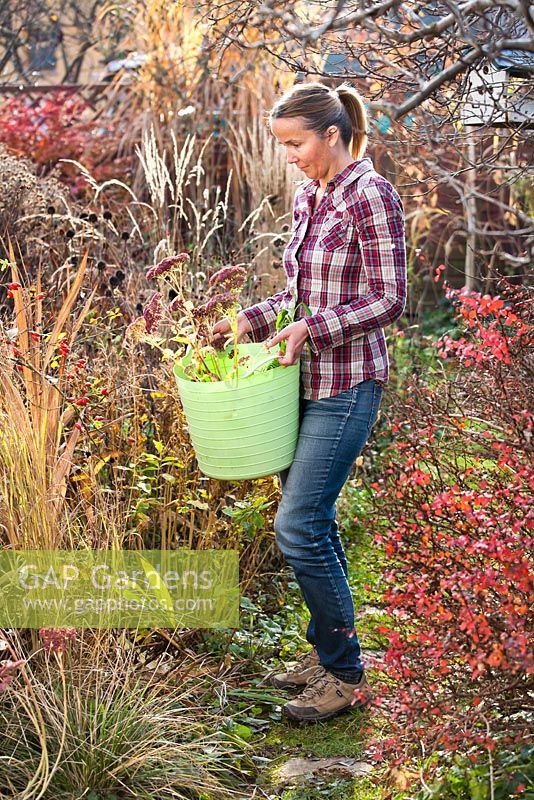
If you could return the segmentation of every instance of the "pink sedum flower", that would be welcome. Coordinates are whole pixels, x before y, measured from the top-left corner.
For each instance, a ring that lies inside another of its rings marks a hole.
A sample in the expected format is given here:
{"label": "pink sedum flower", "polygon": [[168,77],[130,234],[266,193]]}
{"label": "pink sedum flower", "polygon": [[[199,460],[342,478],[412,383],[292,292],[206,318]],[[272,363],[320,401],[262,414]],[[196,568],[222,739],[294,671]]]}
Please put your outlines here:
{"label": "pink sedum flower", "polygon": [[147,333],[152,334],[157,330],[161,321],[163,313],[162,296],[160,292],[155,292],[148,302],[143,311],[143,317],[145,321],[146,329]]}
{"label": "pink sedum flower", "polygon": [[209,287],[218,286],[221,291],[225,291],[241,289],[246,279],[246,272],[245,268],[238,266],[227,266],[222,268],[212,275],[209,280]]}
{"label": "pink sedum flower", "polygon": [[170,256],[164,259],[157,264],[149,268],[146,273],[146,278],[150,280],[157,278],[172,270],[176,266],[187,262],[190,258],[189,253],[183,252],[174,256]]}
{"label": "pink sedum flower", "polygon": [[76,634],[76,628],[40,628],[39,633],[45,650],[50,651],[62,652],[66,647],[69,641],[75,640]]}
{"label": "pink sedum flower", "polygon": [[228,292],[216,294],[201,306],[195,309],[194,315],[197,317],[209,314],[216,310],[220,312],[224,311],[235,303],[235,298],[231,291],[226,291]]}
{"label": "pink sedum flower", "polygon": [[184,313],[187,311],[185,303],[182,297],[178,296],[174,298],[171,302],[168,307],[170,312],[179,312]]}

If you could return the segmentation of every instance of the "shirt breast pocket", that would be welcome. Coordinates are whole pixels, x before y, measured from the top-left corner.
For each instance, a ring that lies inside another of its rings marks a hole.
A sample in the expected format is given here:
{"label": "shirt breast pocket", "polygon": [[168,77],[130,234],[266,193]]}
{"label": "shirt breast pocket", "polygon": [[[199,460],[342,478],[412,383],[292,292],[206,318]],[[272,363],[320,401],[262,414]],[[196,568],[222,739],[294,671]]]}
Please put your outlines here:
{"label": "shirt breast pocket", "polygon": [[321,227],[319,239],[319,245],[325,250],[330,251],[348,247],[354,243],[355,232],[353,223],[348,218],[327,218]]}

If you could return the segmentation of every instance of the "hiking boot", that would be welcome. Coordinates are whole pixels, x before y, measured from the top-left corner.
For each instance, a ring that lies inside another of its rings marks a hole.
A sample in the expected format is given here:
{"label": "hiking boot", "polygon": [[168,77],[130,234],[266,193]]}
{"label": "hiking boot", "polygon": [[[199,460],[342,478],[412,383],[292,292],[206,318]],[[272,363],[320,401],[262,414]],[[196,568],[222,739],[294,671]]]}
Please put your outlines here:
{"label": "hiking boot", "polygon": [[279,673],[271,676],[270,680],[273,686],[279,689],[289,689],[304,688],[307,684],[320,665],[317,652],[314,647],[313,649],[300,656],[297,660],[296,666],[284,673]]}
{"label": "hiking boot", "polygon": [[315,672],[305,689],[293,699],[282,707],[282,712],[291,719],[302,722],[314,722],[328,719],[342,713],[363,708],[371,701],[371,691],[363,672],[358,684],[347,683],[340,680],[320,666]]}

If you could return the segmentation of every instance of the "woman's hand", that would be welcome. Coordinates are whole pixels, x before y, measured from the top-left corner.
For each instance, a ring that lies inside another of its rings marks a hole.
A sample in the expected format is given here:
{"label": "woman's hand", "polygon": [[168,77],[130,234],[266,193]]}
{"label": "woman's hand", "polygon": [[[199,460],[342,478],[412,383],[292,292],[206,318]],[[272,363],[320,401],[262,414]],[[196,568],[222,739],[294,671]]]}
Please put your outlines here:
{"label": "woman's hand", "polygon": [[286,341],[286,351],[284,355],[280,350],[278,359],[280,364],[284,366],[289,366],[297,363],[305,343],[308,337],[308,328],[304,319],[290,324],[267,342],[266,346],[270,348],[282,341]]}
{"label": "woman's hand", "polygon": [[[231,323],[228,318],[224,318],[216,323],[212,329],[212,343],[215,348],[223,348],[227,342],[226,340],[232,337]],[[250,323],[246,316],[240,311],[237,316],[237,342],[241,341],[247,333],[251,332],[252,328]]]}

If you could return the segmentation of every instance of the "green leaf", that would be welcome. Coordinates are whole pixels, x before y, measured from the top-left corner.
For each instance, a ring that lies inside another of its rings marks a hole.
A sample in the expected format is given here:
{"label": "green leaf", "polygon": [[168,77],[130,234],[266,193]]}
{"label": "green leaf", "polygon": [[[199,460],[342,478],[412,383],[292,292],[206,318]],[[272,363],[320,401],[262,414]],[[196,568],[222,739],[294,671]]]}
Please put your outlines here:
{"label": "green leaf", "polygon": [[289,310],[284,308],[279,311],[277,316],[276,323],[276,331],[279,332],[291,322],[291,316]]}
{"label": "green leaf", "polygon": [[224,507],[222,510],[223,513],[230,517],[236,516],[241,511],[235,509],[231,507]]}
{"label": "green leaf", "polygon": [[247,726],[242,724],[236,723],[233,728],[233,733],[234,733],[244,740],[247,741],[252,737],[253,733],[252,729]]}
{"label": "green leaf", "polygon": [[308,305],[302,301],[297,305],[297,310],[301,308],[301,306],[304,310],[306,316],[310,316],[313,314],[312,313]]}

